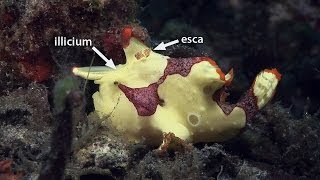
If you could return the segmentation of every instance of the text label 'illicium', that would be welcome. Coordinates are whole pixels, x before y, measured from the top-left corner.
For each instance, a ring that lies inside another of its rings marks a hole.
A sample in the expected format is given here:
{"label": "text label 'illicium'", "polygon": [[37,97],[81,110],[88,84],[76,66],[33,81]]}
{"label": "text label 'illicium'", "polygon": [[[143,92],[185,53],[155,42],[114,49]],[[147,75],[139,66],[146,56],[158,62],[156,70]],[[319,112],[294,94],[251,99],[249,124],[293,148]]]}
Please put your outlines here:
{"label": "text label 'illicium'", "polygon": [[57,36],[59,37],[55,37],[54,44],[56,46],[92,46],[92,42],[91,39],[79,39],[74,37],[70,38],[69,38],[62,36]]}

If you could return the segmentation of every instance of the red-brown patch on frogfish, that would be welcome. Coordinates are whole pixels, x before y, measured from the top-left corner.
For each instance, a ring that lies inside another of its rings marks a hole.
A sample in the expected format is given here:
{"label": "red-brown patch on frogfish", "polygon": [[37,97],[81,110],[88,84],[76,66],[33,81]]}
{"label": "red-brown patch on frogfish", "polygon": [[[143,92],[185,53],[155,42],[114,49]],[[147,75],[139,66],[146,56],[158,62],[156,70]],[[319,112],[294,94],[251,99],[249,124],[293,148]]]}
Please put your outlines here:
{"label": "red-brown patch on frogfish", "polygon": [[226,115],[228,115],[232,112],[235,107],[239,107],[243,109],[246,115],[246,120],[250,120],[259,109],[258,110],[257,100],[255,96],[254,95],[252,87],[248,90],[244,96],[240,99],[238,103],[234,104],[230,104],[225,101],[226,97],[226,89],[227,88],[223,87],[222,88],[216,91],[212,96],[212,98],[218,105]]}
{"label": "red-brown patch on frogfish", "polygon": [[[179,74],[184,77],[188,76],[190,72],[193,65],[200,62],[204,61],[208,61],[208,58],[198,57],[192,58],[169,58],[167,61],[167,65],[165,69],[162,77],[156,82],[151,84],[147,87],[135,88],[131,88],[122,84],[117,85],[135,107],[137,111],[139,116],[149,116],[153,115],[156,111],[157,105],[162,105],[163,100],[165,104],[165,99],[161,99],[158,94],[158,89],[159,85],[163,83],[168,75]],[[213,60],[212,65],[216,66]]]}
{"label": "red-brown patch on frogfish", "polygon": [[143,116],[149,116],[155,113],[158,103],[159,105],[160,99],[157,92],[157,90],[159,85],[155,83],[152,84],[151,83],[148,87],[136,88],[131,88],[126,86],[122,84],[117,85],[124,93],[129,100],[129,101],[133,103],[138,113],[138,115]]}

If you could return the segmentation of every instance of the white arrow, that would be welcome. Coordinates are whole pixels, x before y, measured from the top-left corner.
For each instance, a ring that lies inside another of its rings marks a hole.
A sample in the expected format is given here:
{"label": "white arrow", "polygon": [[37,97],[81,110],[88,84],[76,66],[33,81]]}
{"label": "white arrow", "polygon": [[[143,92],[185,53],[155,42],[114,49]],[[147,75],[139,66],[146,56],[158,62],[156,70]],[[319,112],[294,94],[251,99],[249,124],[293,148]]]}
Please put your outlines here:
{"label": "white arrow", "polygon": [[116,69],[116,67],[112,59],[110,59],[110,60],[101,53],[97,48],[93,46],[92,49],[106,62],[105,66],[107,66],[113,69]]}
{"label": "white arrow", "polygon": [[179,43],[179,41],[177,38],[176,40],[166,43],[162,42],[156,47],[155,46],[154,50],[166,50],[166,47]]}

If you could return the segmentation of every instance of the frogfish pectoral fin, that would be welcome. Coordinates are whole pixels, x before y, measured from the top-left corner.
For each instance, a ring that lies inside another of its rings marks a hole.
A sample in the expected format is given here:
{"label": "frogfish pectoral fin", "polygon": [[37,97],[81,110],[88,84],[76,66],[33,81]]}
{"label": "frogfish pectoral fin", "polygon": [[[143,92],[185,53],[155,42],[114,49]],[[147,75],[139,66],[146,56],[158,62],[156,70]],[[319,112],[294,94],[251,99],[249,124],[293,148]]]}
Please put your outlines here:
{"label": "frogfish pectoral fin", "polygon": [[245,111],[247,120],[251,119],[257,111],[265,106],[272,98],[274,94],[279,81],[281,80],[281,74],[275,69],[266,69],[262,71],[256,76],[256,77],[251,87],[243,97],[236,105],[237,107],[241,107]]}
{"label": "frogfish pectoral fin", "polygon": [[257,100],[257,105],[259,109],[263,108],[272,98],[276,90],[278,83],[281,79],[281,74],[276,70],[278,69],[266,69],[264,70],[258,74],[251,88],[252,88],[253,93]]}

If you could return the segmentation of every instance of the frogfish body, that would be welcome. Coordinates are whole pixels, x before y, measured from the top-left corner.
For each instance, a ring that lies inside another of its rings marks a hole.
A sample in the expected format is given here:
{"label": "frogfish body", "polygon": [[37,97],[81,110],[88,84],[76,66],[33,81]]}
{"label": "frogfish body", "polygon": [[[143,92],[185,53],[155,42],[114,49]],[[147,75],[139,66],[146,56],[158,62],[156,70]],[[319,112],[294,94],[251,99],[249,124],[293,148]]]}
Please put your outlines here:
{"label": "frogfish body", "polygon": [[91,80],[100,85],[99,91],[93,94],[94,107],[100,118],[108,117],[114,126],[128,138],[135,141],[143,140],[151,144],[161,144],[164,133],[171,133],[185,141],[194,143],[199,142],[221,142],[237,135],[245,126],[247,121],[273,97],[277,85],[282,75],[275,69],[265,69],[257,75],[251,87],[237,104],[229,104],[224,101],[225,95],[224,88],[230,84],[233,78],[233,70],[225,75],[214,61],[207,57],[173,58],[154,52],[129,32],[133,29],[127,28],[122,29],[127,33],[123,38],[126,64],[116,66],[116,70],[102,66],[73,68],[73,74]]}

